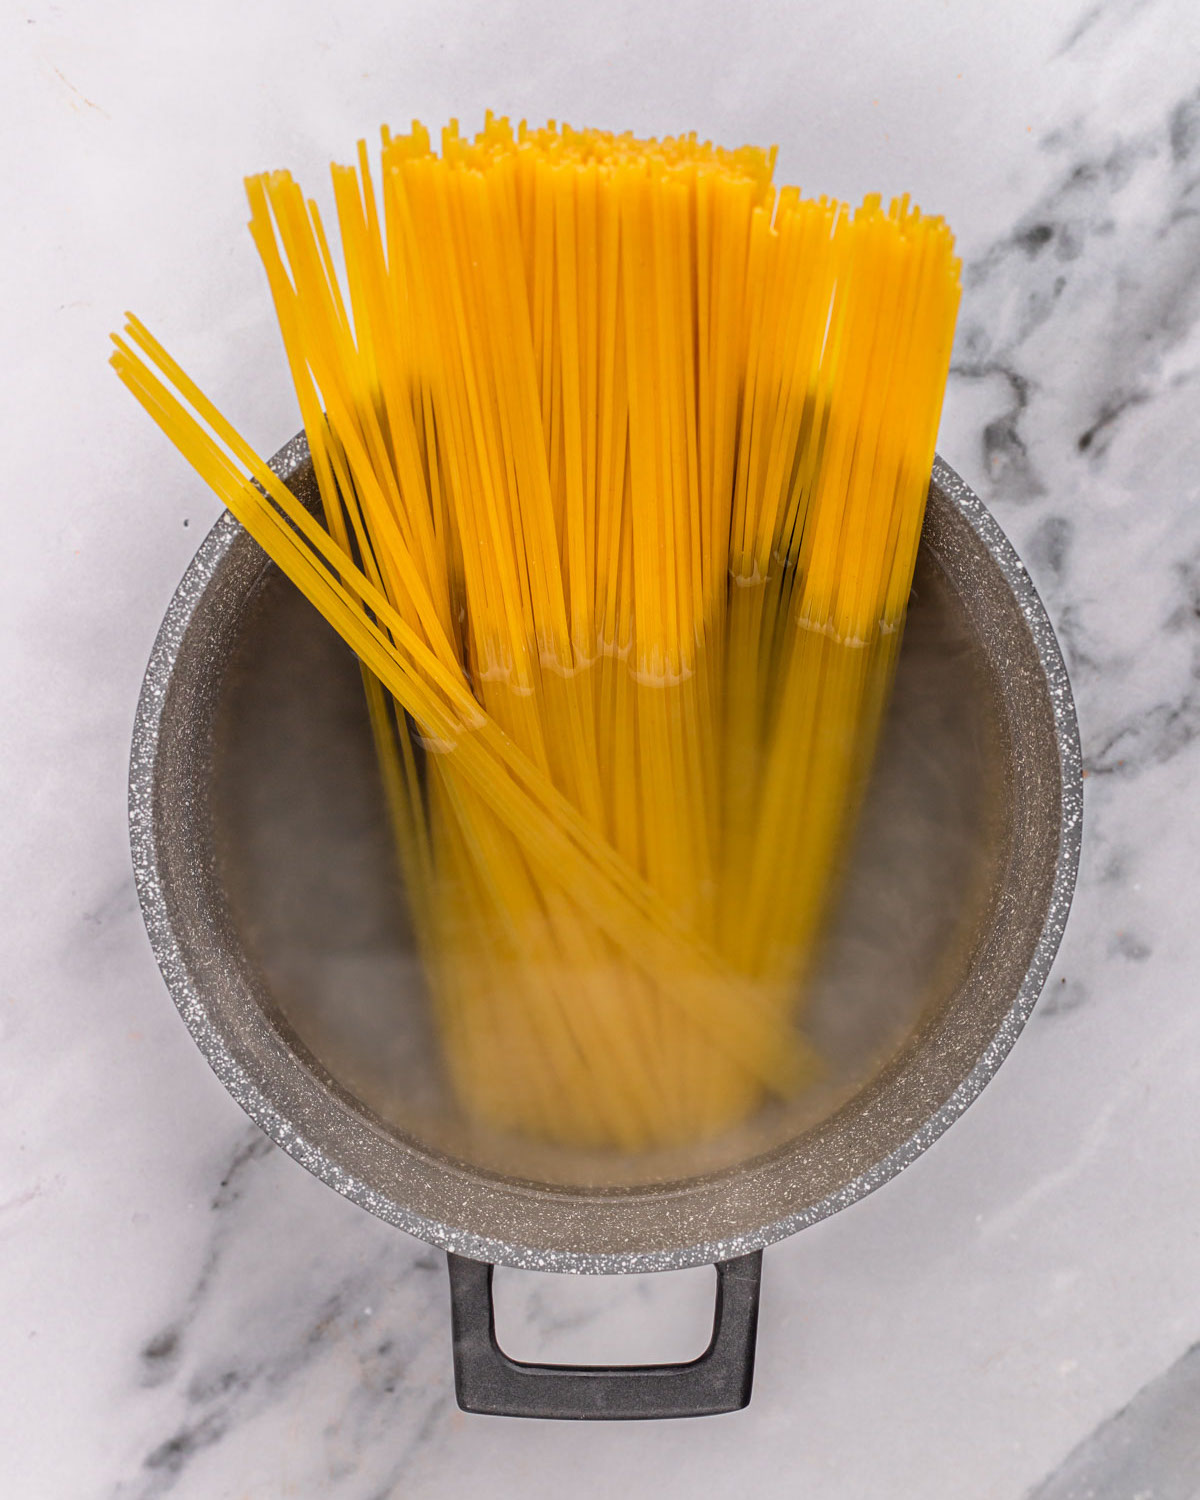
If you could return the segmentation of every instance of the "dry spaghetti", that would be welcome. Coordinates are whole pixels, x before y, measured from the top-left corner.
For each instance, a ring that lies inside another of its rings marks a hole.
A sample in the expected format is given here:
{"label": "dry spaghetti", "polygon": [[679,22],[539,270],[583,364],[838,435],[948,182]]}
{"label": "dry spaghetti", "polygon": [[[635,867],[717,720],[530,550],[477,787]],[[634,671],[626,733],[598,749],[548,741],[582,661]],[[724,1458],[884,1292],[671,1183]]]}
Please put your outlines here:
{"label": "dry spaghetti", "polygon": [[940,220],[870,197],[857,210],[772,187],[774,153],[554,127],[533,131],[491,117],[473,141],[448,128],[437,155],[424,128],[383,137],[378,189],[361,143],[356,166],[332,168],[344,278],[317,209],[286,171],[250,179],[251,230],[267,272],[323,503],[324,525],[311,518],[136,318],[115,341],[117,372],[227,505],[359,655],[394,834],[451,1075],[464,1107],[485,1121],[558,1141],[637,1148],[707,1135],[744,1116],[765,1094],[798,1088],[816,1064],[801,1034],[803,984],[875,741],[910,589],[960,290],[950,234]]}

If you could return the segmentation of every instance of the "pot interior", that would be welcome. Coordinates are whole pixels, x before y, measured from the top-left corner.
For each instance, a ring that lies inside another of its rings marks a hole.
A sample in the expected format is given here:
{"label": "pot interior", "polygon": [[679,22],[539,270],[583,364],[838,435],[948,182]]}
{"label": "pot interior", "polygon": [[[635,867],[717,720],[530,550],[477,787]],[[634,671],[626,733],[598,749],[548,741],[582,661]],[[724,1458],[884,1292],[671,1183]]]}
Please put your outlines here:
{"label": "pot interior", "polygon": [[1002,798],[1009,747],[985,656],[945,571],[927,549],[921,555],[896,686],[864,812],[811,985],[805,1028],[826,1067],[825,1077],[789,1104],[768,1106],[747,1125],[700,1146],[635,1154],[559,1148],[472,1125],[454,1101],[443,1067],[390,839],[357,664],[348,648],[277,570],[268,569],[245,612],[222,686],[214,736],[212,810],[219,875],[237,934],[280,1018],[327,1074],[376,1118],[402,1135],[479,1167],[538,1182],[589,1187],[669,1180],[730,1166],[792,1139],[849,1100],[899,1051],[923,1015],[960,986],[995,903],[1007,853]]}

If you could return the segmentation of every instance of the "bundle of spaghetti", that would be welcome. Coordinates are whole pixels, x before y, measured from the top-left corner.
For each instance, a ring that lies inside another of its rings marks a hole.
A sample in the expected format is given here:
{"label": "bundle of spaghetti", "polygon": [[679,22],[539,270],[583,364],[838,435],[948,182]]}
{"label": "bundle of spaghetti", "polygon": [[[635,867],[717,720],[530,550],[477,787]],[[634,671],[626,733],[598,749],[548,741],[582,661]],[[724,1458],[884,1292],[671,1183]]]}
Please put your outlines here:
{"label": "bundle of spaghetti", "polygon": [[554,1140],[635,1148],[705,1136],[744,1116],[765,1094],[795,1091],[819,1066],[801,1033],[803,987],[885,705],[915,560],[958,298],[958,265],[942,221],[870,198],[856,211],[772,187],[774,153],[556,128],[517,130],[491,115],[473,141],[449,126],[436,153],[424,128],[383,137],[378,194],[363,143],[355,166],[332,168],[345,288],[319,212],[286,171],[250,179],[251,231],[267,272],[321,496],[324,526],[309,515],[136,319],[116,342],[117,371],[239,519],[359,654],[395,839],[453,1082],[466,1109],[483,1120]]}

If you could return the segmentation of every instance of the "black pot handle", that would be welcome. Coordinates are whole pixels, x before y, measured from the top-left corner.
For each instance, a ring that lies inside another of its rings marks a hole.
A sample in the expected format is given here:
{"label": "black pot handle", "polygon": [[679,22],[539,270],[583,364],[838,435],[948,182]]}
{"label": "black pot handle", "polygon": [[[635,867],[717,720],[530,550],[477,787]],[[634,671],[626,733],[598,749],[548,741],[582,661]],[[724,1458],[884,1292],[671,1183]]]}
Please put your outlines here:
{"label": "black pot handle", "polygon": [[713,1333],[705,1353],[688,1363],[624,1367],[544,1365],[514,1361],[500,1349],[496,1338],[492,1287],[494,1266],[448,1252],[456,1396],[462,1410],[482,1414],[562,1419],[647,1419],[709,1415],[741,1409],[749,1403],[753,1378],[762,1258],[761,1250],[716,1264],[717,1280]]}

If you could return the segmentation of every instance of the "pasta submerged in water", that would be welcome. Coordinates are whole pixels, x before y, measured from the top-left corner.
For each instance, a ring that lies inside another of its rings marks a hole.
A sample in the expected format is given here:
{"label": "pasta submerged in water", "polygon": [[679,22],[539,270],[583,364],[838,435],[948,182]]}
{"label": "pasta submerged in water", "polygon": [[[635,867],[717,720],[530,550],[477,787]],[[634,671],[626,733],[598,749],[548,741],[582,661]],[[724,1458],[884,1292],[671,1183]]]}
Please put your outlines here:
{"label": "pasta submerged in water", "polygon": [[943,221],[870,197],[856,211],[771,185],[775,153],[555,128],[516,131],[492,116],[472,141],[450,126],[436,155],[425,129],[383,137],[378,190],[361,143],[356,166],[332,168],[345,287],[318,211],[286,171],[250,178],[251,230],[267,271],[323,502],[324,526],[310,516],[136,318],[116,340],[116,371],[234,514],[359,655],[395,840],[450,1073],[463,1108],[481,1121],[554,1141],[635,1149],[704,1138],[743,1118],[768,1095],[794,1092],[820,1067],[802,1034],[804,981],[874,747],[909,596],[959,296],[959,265]]}

